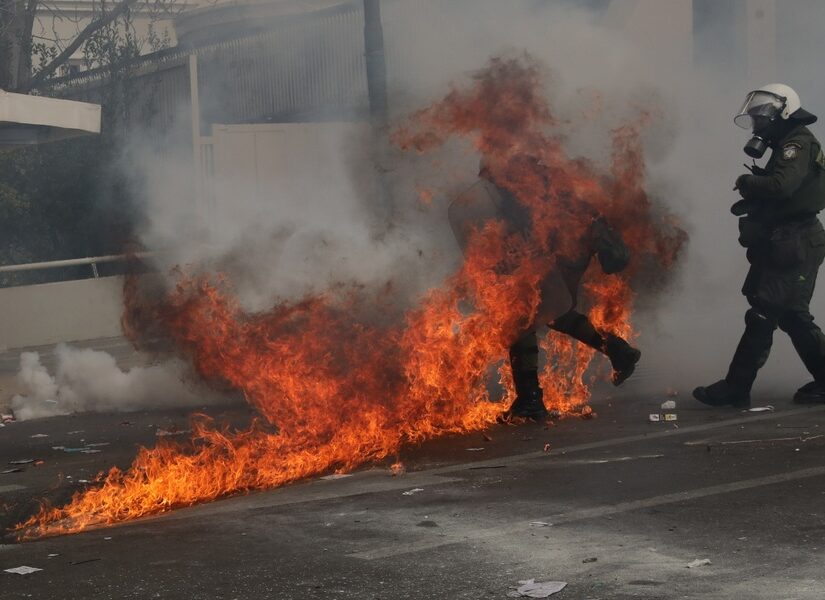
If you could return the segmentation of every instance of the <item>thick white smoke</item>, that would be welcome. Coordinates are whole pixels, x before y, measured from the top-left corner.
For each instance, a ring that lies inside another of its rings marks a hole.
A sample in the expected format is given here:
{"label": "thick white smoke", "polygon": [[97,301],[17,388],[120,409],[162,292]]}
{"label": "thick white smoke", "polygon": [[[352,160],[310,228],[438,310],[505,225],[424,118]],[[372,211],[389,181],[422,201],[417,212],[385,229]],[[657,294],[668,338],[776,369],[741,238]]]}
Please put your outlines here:
{"label": "thick white smoke", "polygon": [[50,374],[37,352],[21,353],[18,383],[22,391],[12,399],[12,408],[17,421],[83,412],[126,412],[155,408],[168,408],[172,406],[203,406],[226,400],[214,392],[189,381],[187,368],[181,361],[171,361],[164,364],[122,370],[110,354],[90,349],[80,349],[61,344],[55,348],[56,365],[54,374]]}

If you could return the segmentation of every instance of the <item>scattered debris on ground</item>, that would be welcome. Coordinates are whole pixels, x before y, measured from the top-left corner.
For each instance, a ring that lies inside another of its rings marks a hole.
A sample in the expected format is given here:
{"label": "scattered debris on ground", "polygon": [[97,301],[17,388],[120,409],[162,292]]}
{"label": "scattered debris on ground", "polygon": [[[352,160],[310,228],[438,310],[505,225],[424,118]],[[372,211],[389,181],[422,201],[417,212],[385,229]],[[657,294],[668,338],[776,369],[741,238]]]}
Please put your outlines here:
{"label": "scattered debris on ground", "polygon": [[73,566],[76,565],[80,565],[93,562],[99,561],[102,559],[100,558],[88,558],[90,559],[86,559],[70,562],[69,564]]}
{"label": "scattered debris on ground", "polygon": [[696,559],[686,565],[686,568],[696,568],[704,566],[707,566],[712,564],[710,560],[706,558],[707,559]]}
{"label": "scattered debris on ground", "polygon": [[677,406],[676,402],[672,400],[668,400],[661,404],[661,409],[664,410],[675,410]]}
{"label": "scattered debris on ground", "polygon": [[424,489],[422,488],[413,488],[413,489],[403,492],[402,495],[409,496],[411,496],[420,492],[424,491]]}
{"label": "scattered debris on ground", "polygon": [[102,451],[92,446],[105,445],[107,444],[89,444],[89,445],[78,447],[52,446],[52,450],[61,450],[67,453],[71,453],[94,454],[99,453]]}
{"label": "scattered debris on ground", "polygon": [[533,579],[527,580],[519,581],[519,586],[514,590],[507,593],[508,597],[546,598],[561,591],[567,586],[567,582],[555,581],[537,582]]}
{"label": "scattered debris on ground", "polygon": [[590,557],[582,560],[582,563],[586,563],[584,564],[590,563],[594,563],[598,561],[597,557]]}
{"label": "scattered debris on ground", "polygon": [[431,528],[435,528],[439,527],[437,523],[435,521],[427,520],[426,519],[416,524],[417,527]]}
{"label": "scattered debris on ground", "polygon": [[321,480],[336,480],[350,477],[353,475],[349,474],[339,473],[335,473],[333,474],[332,474],[320,477]]}
{"label": "scattered debris on ground", "polygon": [[28,566],[22,566],[13,568],[5,569],[4,572],[12,574],[27,575],[35,572],[42,571],[42,569]]}
{"label": "scattered debris on ground", "polygon": [[765,406],[753,407],[749,409],[742,411],[743,412],[759,413],[760,412],[772,412],[776,409],[771,405],[767,405]]}
{"label": "scattered debris on ground", "polygon": [[155,433],[156,437],[163,437],[178,436],[185,435],[191,433],[191,429],[179,430],[175,427],[168,429],[158,428]]}

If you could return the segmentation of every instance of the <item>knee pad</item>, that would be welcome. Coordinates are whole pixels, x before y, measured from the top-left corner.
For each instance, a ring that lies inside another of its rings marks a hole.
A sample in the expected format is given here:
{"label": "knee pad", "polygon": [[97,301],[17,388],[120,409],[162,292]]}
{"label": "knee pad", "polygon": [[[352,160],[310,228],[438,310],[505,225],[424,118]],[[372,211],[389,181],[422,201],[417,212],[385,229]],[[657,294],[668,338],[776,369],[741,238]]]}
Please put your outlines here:
{"label": "knee pad", "polygon": [[745,315],[745,322],[747,327],[760,331],[768,332],[772,332],[777,328],[777,323],[774,318],[755,308],[750,308]]}

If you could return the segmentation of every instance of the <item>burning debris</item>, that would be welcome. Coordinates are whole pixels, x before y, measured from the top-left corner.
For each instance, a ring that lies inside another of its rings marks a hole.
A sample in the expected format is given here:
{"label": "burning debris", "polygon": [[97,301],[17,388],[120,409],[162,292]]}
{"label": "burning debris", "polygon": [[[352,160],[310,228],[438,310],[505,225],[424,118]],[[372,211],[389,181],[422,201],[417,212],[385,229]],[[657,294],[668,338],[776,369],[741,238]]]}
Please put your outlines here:
{"label": "burning debris", "polygon": [[[576,243],[596,210],[618,227],[634,254],[630,267],[618,277],[585,277],[583,294],[590,318],[599,329],[630,336],[635,277],[662,277],[677,257],[686,235],[667,218],[658,217],[646,190],[639,132],[650,115],[615,130],[611,172],[601,172],[594,163],[567,155],[561,138],[552,133],[557,122],[543,94],[541,69],[528,58],[493,61],[467,84],[454,89],[444,99],[410,117],[394,132],[393,141],[401,148],[427,152],[455,137],[469,139],[483,156],[496,179],[531,212],[534,233],[530,240],[506,235],[501,223],[491,222],[472,235],[464,264],[439,287],[430,291],[397,322],[388,322],[387,294],[343,285],[296,303],[282,303],[263,313],[245,313],[226,282],[207,275],[181,273],[176,287],[161,298],[148,298],[130,281],[124,320],[131,332],[163,332],[206,381],[240,390],[262,417],[246,431],[235,431],[201,415],[192,419],[192,440],[180,443],[164,437],[154,449],[141,449],[130,470],[112,469],[95,488],[76,494],[67,506],[45,509],[16,528],[21,538],[75,532],[94,525],[115,523],[252,489],[272,488],[306,477],[351,470],[364,463],[395,457],[402,445],[452,433],[479,431],[494,423],[503,407],[492,401],[486,383],[488,369],[503,359],[515,333],[533,320],[541,299],[540,284],[556,252]],[[543,344],[551,359],[542,377],[547,403],[558,411],[580,414],[590,394],[583,378],[593,353],[563,337],[550,335]]]}

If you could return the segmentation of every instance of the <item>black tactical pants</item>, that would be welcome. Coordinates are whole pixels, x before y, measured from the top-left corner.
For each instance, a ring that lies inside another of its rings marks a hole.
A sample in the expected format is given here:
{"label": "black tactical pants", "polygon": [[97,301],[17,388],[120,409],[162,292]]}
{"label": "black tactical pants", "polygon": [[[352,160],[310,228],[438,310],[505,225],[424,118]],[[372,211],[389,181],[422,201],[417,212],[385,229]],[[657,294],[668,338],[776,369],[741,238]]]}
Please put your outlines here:
{"label": "black tactical pants", "polygon": [[789,260],[787,252],[777,254],[777,248],[769,245],[757,252],[751,252],[752,265],[743,290],[751,306],[745,317],[746,328],[733,357],[726,379],[731,386],[740,391],[749,393],[759,370],[766,362],[772,345],[773,334],[777,327],[789,335],[796,351],[815,380],[825,384],[825,335],[815,323],[809,309],[819,268],[825,257],[825,232],[817,219],[803,226],[798,226],[790,233],[797,236],[798,245],[790,244],[794,249]]}
{"label": "black tactical pants", "polygon": [[[535,330],[530,330],[521,336],[510,348],[510,360],[514,378],[518,388],[520,382],[528,382],[537,381],[538,359],[538,344]],[[587,316],[574,310],[571,310],[549,324],[550,329],[566,334],[601,352],[605,352],[605,341],[592,324]]]}

